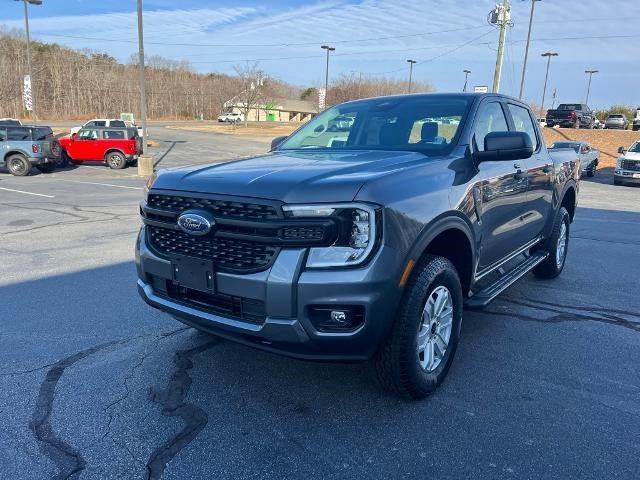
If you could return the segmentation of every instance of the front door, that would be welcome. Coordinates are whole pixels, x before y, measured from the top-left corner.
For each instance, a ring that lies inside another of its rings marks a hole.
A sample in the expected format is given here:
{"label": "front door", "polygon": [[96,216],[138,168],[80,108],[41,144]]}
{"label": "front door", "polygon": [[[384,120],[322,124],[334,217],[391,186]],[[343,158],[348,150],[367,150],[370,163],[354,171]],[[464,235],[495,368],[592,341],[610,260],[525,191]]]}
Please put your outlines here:
{"label": "front door", "polygon": [[[527,190],[527,167],[524,159],[514,161],[486,161],[478,165],[477,181],[474,187],[474,198],[479,216],[480,247],[476,274],[489,268],[525,244],[526,240],[522,233],[522,217],[525,211]],[[484,138],[489,132],[509,131],[508,124],[502,103],[497,101],[489,101],[480,106],[476,119],[473,137],[473,149],[484,150]]]}
{"label": "front door", "polygon": [[71,151],[69,152],[72,159],[77,160],[96,160],[102,157],[97,157],[98,151],[99,137],[100,131],[93,129],[83,129],[78,132],[74,142],[71,145]]}

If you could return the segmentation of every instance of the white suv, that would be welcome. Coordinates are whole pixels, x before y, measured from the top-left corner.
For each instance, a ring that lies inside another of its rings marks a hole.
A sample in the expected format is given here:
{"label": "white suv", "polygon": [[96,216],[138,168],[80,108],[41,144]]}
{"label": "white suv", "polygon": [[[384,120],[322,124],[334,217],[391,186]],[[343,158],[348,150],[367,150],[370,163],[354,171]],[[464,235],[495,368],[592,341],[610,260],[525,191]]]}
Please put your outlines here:
{"label": "white suv", "polygon": [[228,112],[218,117],[218,122],[235,123],[239,123],[243,121],[244,121],[244,114],[235,112]]}
{"label": "white suv", "polygon": [[126,122],[122,120],[118,119],[92,119],[87,122],[83,125],[78,127],[72,127],[70,131],[71,134],[78,133],[79,130],[83,128],[96,127],[127,127]]}

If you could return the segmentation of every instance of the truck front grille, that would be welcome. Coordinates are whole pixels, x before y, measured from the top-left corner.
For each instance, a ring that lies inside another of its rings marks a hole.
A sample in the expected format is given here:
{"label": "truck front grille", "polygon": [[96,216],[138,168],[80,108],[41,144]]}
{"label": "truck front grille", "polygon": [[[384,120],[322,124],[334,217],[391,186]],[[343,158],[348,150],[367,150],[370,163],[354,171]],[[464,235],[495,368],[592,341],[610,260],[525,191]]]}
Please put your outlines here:
{"label": "truck front grille", "polygon": [[169,257],[173,254],[183,255],[211,260],[218,269],[241,272],[259,271],[268,268],[278,252],[280,248],[262,243],[223,238],[204,236],[193,236],[176,229],[154,226],[147,226],[150,246],[162,256]]}
{"label": "truck front grille", "polygon": [[280,218],[277,210],[273,206],[260,204],[207,198],[190,197],[184,196],[156,194],[150,194],[147,202],[150,207],[172,212],[179,213],[189,209],[203,209],[209,211],[216,217],[224,217],[251,220],[261,220],[276,219]]}
{"label": "truck front grille", "polygon": [[640,171],[640,161],[636,160],[623,159],[621,163],[621,168],[624,170],[636,171]]}

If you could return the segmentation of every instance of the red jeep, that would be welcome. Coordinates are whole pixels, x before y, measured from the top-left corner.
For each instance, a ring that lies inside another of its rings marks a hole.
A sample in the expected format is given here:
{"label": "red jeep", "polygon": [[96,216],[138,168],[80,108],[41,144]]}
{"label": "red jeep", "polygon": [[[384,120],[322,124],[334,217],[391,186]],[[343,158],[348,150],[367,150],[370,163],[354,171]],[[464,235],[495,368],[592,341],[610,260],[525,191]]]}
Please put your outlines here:
{"label": "red jeep", "polygon": [[142,153],[141,140],[135,128],[95,127],[81,129],[78,133],[59,140],[62,147],[61,158],[61,166],[66,166],[68,162],[81,163],[85,161],[95,161],[106,162],[111,169],[122,169],[136,160],[138,155]]}

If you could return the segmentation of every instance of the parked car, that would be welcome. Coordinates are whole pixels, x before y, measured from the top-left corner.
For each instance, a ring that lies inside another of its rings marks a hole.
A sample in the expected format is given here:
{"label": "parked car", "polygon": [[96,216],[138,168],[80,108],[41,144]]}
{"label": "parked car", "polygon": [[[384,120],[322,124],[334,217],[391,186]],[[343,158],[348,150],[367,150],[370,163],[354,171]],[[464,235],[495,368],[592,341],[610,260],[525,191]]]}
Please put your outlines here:
{"label": "parked car", "polygon": [[327,130],[331,132],[344,131],[349,131],[353,123],[354,118],[349,116],[340,116],[332,120],[328,125]]}
{"label": "parked car", "polygon": [[619,147],[618,151],[621,155],[617,160],[615,169],[614,170],[614,185],[631,184],[640,184],[640,141],[637,141],[627,149],[623,147]]}
{"label": "parked car", "polygon": [[19,126],[23,124],[20,120],[11,118],[0,118],[0,125],[5,126],[10,126],[8,125],[15,126]]}
{"label": "parked car", "polygon": [[60,145],[54,136],[51,128],[47,126],[9,125],[0,125],[0,164],[8,169],[10,173],[16,176],[27,176],[34,165],[41,173],[51,173],[55,168],[60,158]]}
{"label": "parked car", "polygon": [[236,124],[241,122],[244,121],[244,114],[236,112],[229,112],[218,116],[218,122],[229,123],[231,123]]}
{"label": "parked car", "polygon": [[632,125],[632,129],[633,131],[637,131],[640,130],[640,107],[638,107],[636,111],[635,117],[634,117]]}
{"label": "parked car", "polygon": [[82,128],[78,133],[59,139],[62,147],[61,157],[64,164],[69,162],[80,163],[87,161],[96,161],[105,162],[111,169],[120,169],[137,160],[141,150],[141,140],[135,128],[98,127]]}
{"label": "parked car", "polygon": [[559,142],[555,142],[550,146],[550,150],[553,150],[569,148],[574,150],[578,155],[581,167],[581,174],[585,174],[589,177],[593,177],[595,175],[599,161],[600,152],[592,147],[588,142],[578,141],[561,141]]}
{"label": "parked car", "polygon": [[606,118],[604,129],[621,129],[625,130],[629,127],[629,122],[625,115],[621,114],[611,114]]}
{"label": "parked car", "polygon": [[[382,384],[404,397],[422,398],[435,390],[447,375],[458,345],[464,308],[481,308],[531,270],[541,278],[554,278],[563,271],[568,247],[570,225],[575,212],[580,173],[578,157],[573,149],[548,151],[535,117],[527,104],[500,94],[408,94],[359,100],[330,107],[286,138],[273,139],[271,153],[238,161],[167,170],[150,179],[141,210],[143,225],[135,246],[139,293],[148,304],[198,329],[262,349],[305,359],[348,361],[373,359]],[[349,132],[326,133],[329,123],[346,114],[356,117]],[[458,125],[425,122],[426,117],[456,120]],[[432,142],[439,135],[445,142]]]}
{"label": "parked car", "polygon": [[594,119],[593,129],[604,129],[605,127],[605,123],[600,120],[596,117]]}
{"label": "parked car", "polygon": [[78,132],[82,129],[86,128],[99,127],[114,127],[123,128],[127,127],[125,121],[118,119],[92,119],[87,122],[83,125],[79,127],[72,127],[70,130],[71,135]]}
{"label": "parked car", "polygon": [[551,109],[547,111],[546,120],[547,127],[553,127],[557,125],[561,127],[576,128],[593,128],[595,114],[587,105],[574,103],[570,104],[567,103],[563,104],[559,104],[557,109]]}

